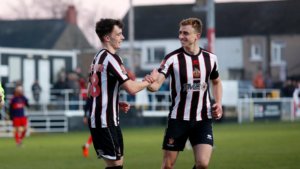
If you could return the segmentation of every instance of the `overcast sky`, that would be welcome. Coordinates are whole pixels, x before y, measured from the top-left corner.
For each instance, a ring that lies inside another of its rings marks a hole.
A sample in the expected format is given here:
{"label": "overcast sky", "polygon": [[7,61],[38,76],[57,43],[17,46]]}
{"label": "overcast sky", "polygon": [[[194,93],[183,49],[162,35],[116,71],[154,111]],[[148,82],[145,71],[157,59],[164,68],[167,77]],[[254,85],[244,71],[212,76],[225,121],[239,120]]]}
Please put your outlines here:
{"label": "overcast sky", "polygon": [[[49,18],[49,14],[48,16],[47,13],[37,9],[36,4],[40,3],[44,4],[50,1],[54,1],[65,2],[71,4],[75,4],[78,12],[78,24],[79,26],[93,46],[98,46],[99,44],[98,40],[94,32],[94,25],[99,18],[111,17],[121,19],[125,15],[129,8],[129,4],[130,0],[0,0],[0,19],[4,20],[15,19],[26,19],[45,18]],[[196,0],[132,0],[134,6],[148,5],[169,4],[182,4],[195,3]],[[266,0],[215,0],[216,3],[225,2],[238,2],[261,1],[268,1]]]}
{"label": "overcast sky", "polygon": [[[129,4],[130,0],[62,0],[64,1],[75,4],[79,4],[81,8],[85,9],[87,11],[86,12],[106,9],[104,10],[110,11],[108,15],[112,17],[122,17],[127,11],[129,7]],[[33,7],[34,5],[33,1],[41,1],[47,3],[43,0],[0,0],[0,18],[3,19],[13,19],[19,16],[15,14],[16,10],[15,9],[22,6],[24,3]],[[197,0],[132,0],[134,6],[135,5],[146,5],[167,4],[172,4],[189,3],[193,3]],[[216,0],[214,1],[218,3],[223,2],[236,2],[257,1],[267,1],[265,0]],[[52,0],[47,0],[50,1]]]}

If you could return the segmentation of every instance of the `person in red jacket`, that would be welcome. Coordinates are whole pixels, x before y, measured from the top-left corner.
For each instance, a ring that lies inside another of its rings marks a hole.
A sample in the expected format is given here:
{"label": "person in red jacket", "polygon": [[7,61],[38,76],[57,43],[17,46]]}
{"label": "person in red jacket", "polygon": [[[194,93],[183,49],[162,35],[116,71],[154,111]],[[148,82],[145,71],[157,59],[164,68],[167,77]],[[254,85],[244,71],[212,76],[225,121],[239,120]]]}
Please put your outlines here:
{"label": "person in red jacket", "polygon": [[27,130],[27,118],[25,115],[25,107],[29,107],[28,100],[23,94],[23,87],[21,86],[17,86],[15,89],[13,98],[11,100],[9,105],[10,111],[10,116],[13,122],[13,125],[15,134],[15,140],[17,145],[20,146],[22,145],[22,141],[24,138],[26,134]]}

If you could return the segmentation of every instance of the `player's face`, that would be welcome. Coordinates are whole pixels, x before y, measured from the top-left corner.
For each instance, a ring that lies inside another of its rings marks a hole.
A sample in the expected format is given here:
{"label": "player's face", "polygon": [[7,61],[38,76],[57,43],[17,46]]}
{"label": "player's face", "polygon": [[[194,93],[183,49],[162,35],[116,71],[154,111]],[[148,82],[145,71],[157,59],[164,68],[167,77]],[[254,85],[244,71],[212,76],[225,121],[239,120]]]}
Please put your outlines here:
{"label": "player's face", "polygon": [[119,49],[123,40],[125,39],[122,33],[122,29],[115,25],[112,32],[109,36],[110,41],[109,42],[111,46],[115,49]]}
{"label": "player's face", "polygon": [[179,39],[181,43],[182,47],[189,47],[195,45],[195,43],[199,40],[200,36],[200,33],[197,33],[194,28],[190,25],[183,25],[185,26],[180,26],[179,33]]}

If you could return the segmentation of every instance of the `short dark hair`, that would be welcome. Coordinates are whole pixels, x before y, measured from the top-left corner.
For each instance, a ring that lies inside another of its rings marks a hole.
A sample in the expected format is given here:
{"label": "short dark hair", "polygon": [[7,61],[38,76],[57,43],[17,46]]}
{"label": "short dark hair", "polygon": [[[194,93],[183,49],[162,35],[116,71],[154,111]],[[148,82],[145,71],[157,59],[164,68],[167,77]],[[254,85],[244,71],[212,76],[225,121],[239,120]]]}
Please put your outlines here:
{"label": "short dark hair", "polygon": [[99,38],[103,43],[104,39],[104,35],[105,36],[112,32],[113,29],[115,25],[122,29],[123,28],[123,24],[121,20],[113,19],[99,19],[101,20],[97,22],[96,25],[95,31]]}

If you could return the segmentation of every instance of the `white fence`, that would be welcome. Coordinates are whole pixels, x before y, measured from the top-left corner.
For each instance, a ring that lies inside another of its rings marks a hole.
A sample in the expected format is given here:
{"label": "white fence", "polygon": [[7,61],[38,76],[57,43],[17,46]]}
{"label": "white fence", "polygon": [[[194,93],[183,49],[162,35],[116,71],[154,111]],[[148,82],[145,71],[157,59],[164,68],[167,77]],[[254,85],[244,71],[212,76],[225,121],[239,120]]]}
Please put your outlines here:
{"label": "white fence", "polygon": [[[74,96],[75,91],[67,89],[69,90],[51,90],[50,101],[37,103],[30,101],[30,108],[26,110],[28,117],[29,125],[31,132],[68,132],[68,117],[78,116],[82,117],[84,113],[83,108],[86,102],[82,99],[80,91]],[[272,89],[268,90],[258,90],[240,91],[237,95],[238,99],[234,98],[236,105],[232,102],[228,103],[228,107],[232,105],[235,109],[235,117],[239,123],[263,120],[278,120],[293,121],[299,118],[293,111],[293,103],[291,98],[280,98],[280,91]],[[138,117],[166,117],[169,112],[170,100],[169,91],[160,91],[153,93],[144,90],[132,96],[123,91],[120,92],[120,101],[126,101],[130,103],[132,108],[135,108],[139,113]],[[4,117],[0,122],[0,137],[4,134],[11,135],[12,128],[11,123],[4,120]],[[6,103],[8,104],[8,101],[11,95],[8,94]],[[255,98],[258,94],[260,98]],[[230,97],[226,97],[226,99],[230,99]],[[226,105],[225,106],[225,112],[226,110]]]}

